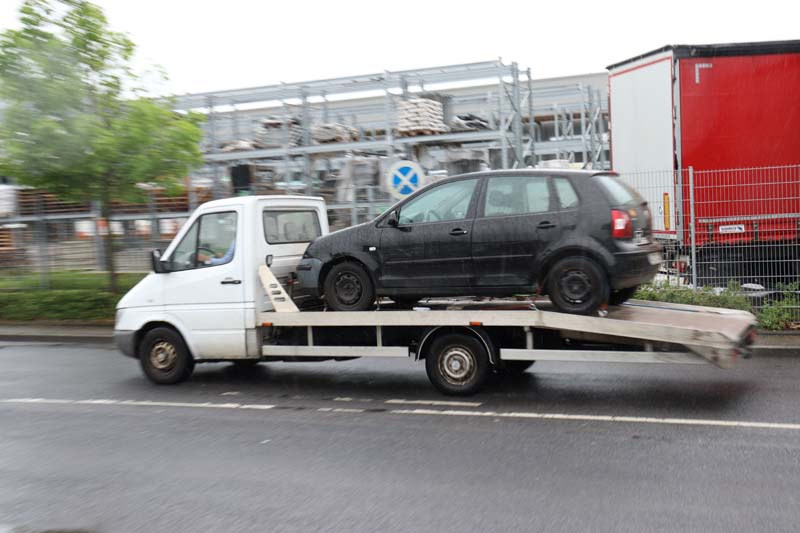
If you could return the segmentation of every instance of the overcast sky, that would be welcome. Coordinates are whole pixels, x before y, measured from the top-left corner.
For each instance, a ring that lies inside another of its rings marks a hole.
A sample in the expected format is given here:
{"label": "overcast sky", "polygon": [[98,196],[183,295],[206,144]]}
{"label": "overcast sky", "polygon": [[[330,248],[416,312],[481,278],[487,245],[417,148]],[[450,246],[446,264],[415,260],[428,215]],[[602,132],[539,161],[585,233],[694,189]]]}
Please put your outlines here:
{"label": "overcast sky", "polygon": [[[539,78],[603,71],[607,65],[667,44],[696,44],[795,39],[800,38],[800,5],[797,1],[719,2],[697,0],[643,1],[629,2],[568,0],[511,1],[497,0],[440,2],[407,0],[397,2],[342,0],[315,1],[201,0],[94,0],[104,8],[113,28],[128,33],[137,45],[140,64],[160,64],[171,78],[162,91],[175,93],[196,92],[396,70],[490,60],[500,57],[507,62],[515,61]],[[0,0],[0,29],[15,25],[20,0]]]}

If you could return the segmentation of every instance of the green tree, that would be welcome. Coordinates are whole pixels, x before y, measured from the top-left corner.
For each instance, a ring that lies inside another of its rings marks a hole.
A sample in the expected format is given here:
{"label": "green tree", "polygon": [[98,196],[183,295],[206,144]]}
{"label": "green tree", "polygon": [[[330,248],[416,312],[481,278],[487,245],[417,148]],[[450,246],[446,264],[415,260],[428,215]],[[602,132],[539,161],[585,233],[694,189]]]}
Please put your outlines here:
{"label": "green tree", "polygon": [[[0,101],[6,106],[0,112],[0,173],[14,177],[21,183],[44,189],[67,199],[91,200],[99,203],[102,217],[107,221],[112,215],[112,201],[134,201],[142,199],[141,182],[173,189],[202,158],[199,146],[201,114],[176,114],[166,100],[144,97],[131,66],[135,46],[126,35],[111,30],[101,8],[85,0],[27,0],[19,7],[20,27],[0,33]],[[106,268],[111,290],[117,290],[111,231],[104,238]]]}

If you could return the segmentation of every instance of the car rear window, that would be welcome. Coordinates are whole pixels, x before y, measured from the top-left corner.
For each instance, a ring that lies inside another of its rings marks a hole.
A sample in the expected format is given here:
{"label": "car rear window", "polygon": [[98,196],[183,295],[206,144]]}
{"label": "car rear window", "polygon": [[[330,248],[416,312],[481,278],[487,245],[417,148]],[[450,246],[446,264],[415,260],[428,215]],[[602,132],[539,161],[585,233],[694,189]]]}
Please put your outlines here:
{"label": "car rear window", "polygon": [[616,205],[639,205],[646,202],[637,191],[624,182],[618,177],[610,175],[595,175],[594,179],[600,184],[602,189],[606,192],[611,202]]}
{"label": "car rear window", "polygon": [[268,244],[282,244],[304,242],[310,242],[321,234],[320,226],[316,211],[311,210],[301,211],[291,210],[265,210],[263,214],[264,232]]}

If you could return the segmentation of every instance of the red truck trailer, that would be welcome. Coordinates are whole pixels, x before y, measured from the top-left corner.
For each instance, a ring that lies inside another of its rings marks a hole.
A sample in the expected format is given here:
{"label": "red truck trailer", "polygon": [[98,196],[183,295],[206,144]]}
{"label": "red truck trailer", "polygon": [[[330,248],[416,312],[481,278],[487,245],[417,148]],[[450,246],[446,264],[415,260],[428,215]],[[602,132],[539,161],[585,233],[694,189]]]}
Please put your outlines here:
{"label": "red truck trailer", "polygon": [[[736,262],[736,276],[724,275],[722,267],[716,269],[719,278],[738,277],[742,281],[786,281],[797,277],[799,260],[797,256],[800,213],[800,40],[788,41],[702,45],[670,45],[609,66],[609,84],[612,166],[644,194],[656,213],[653,231],[662,239],[684,250],[693,243],[700,254],[697,266]],[[746,273],[745,261],[761,266],[761,274]],[[763,269],[764,262],[778,262],[780,275]]]}

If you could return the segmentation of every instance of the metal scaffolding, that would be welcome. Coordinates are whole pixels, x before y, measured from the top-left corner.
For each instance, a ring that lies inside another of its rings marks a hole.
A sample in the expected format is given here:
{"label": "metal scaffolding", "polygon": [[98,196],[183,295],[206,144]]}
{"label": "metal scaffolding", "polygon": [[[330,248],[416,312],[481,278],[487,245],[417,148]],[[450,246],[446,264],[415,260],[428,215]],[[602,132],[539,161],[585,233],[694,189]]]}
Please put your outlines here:
{"label": "metal scaffolding", "polygon": [[[320,176],[333,176],[340,172],[345,159],[356,157],[384,160],[402,158],[416,159],[431,175],[449,174],[447,162],[455,150],[482,154],[484,168],[520,168],[537,165],[548,159],[562,159],[575,166],[607,168],[607,100],[602,96],[603,82],[588,86],[577,77],[549,80],[532,80],[530,69],[522,71],[516,63],[495,61],[370,74],[366,75],[184,95],[175,100],[177,110],[197,110],[207,114],[203,144],[206,167],[197,175],[212,182],[215,197],[224,195],[224,178],[228,167],[243,164],[255,166],[257,181],[266,176],[294,190],[316,193]],[[486,121],[487,128],[476,131],[459,131],[404,137],[397,133],[397,104],[411,96],[443,98],[449,115],[475,115]],[[320,144],[314,142],[310,133],[313,125],[330,122],[345,124],[358,132],[358,140]],[[251,146],[246,143],[255,138],[258,121],[266,117],[274,117],[284,122],[281,143],[266,147]],[[300,128],[299,139],[291,140],[290,122]],[[233,141],[245,142],[245,149],[222,148]],[[605,74],[594,74],[597,82]]]}

